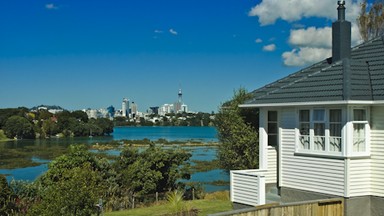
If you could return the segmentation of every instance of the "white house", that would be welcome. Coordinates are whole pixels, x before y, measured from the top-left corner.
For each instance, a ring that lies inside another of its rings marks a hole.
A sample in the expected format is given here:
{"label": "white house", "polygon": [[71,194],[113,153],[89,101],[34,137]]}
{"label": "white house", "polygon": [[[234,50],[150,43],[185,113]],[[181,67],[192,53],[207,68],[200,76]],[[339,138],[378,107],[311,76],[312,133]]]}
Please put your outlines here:
{"label": "white house", "polygon": [[243,108],[251,107],[259,109],[260,163],[259,170],[241,170],[231,171],[231,200],[235,203],[254,206],[264,204],[272,197],[269,185],[275,184],[278,192],[274,201],[285,203],[315,199],[343,197],[345,201],[345,215],[384,215],[384,50],[384,37],[379,37],[351,49],[351,23],[345,20],[345,11],[344,2],[339,2],[338,19],[332,26],[332,57],[274,82],[252,92],[253,99],[242,105]]}

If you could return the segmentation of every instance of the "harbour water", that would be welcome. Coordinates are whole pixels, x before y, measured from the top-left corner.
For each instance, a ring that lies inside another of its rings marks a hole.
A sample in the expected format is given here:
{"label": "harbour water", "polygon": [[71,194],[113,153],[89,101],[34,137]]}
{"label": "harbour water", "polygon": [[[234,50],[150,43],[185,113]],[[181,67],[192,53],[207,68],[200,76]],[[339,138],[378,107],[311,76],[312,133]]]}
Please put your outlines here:
{"label": "harbour water", "polygon": [[[14,179],[32,181],[45,172],[48,168],[48,164],[51,159],[49,152],[59,151],[65,149],[71,144],[75,144],[84,143],[88,144],[95,143],[100,143],[108,141],[125,139],[130,140],[141,140],[145,138],[155,141],[161,138],[170,141],[178,140],[183,141],[192,140],[204,142],[217,142],[217,130],[213,127],[115,127],[112,135],[108,137],[101,137],[61,138],[56,138],[44,140],[21,140],[5,142],[0,142],[0,151],[21,152],[30,152],[26,159],[35,163],[34,166],[16,166],[6,169],[0,169],[0,174],[6,174],[8,180]],[[200,172],[194,173],[189,181],[194,182],[200,182],[207,192],[230,189],[228,185],[220,186],[209,184],[215,181],[229,181],[229,177],[227,173],[220,169],[216,169],[205,172]],[[195,160],[208,161],[216,159],[216,155],[217,147],[213,146],[198,146],[194,147],[186,147],[192,154],[191,161]],[[4,165],[4,158],[0,158],[0,166]],[[115,149],[110,154],[120,154]]]}

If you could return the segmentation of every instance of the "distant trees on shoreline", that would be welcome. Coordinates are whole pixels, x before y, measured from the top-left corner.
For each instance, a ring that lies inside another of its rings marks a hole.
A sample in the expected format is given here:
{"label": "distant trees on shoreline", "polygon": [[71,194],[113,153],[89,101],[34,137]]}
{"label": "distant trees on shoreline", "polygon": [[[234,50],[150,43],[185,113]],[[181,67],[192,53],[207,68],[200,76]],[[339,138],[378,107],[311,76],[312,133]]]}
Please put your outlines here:
{"label": "distant trees on shoreline", "polygon": [[0,109],[0,129],[2,129],[7,137],[11,139],[15,138],[20,139],[48,138],[54,136],[68,137],[72,136],[76,137],[85,136],[102,136],[111,134],[113,132],[114,122],[106,118],[94,119],[89,119],[86,113],[82,111],[72,111],[74,112],[65,111],[55,114],[53,114],[44,109],[35,111],[33,112],[26,108],[22,107],[20,108],[16,108]]}
{"label": "distant trees on shoreline", "polygon": [[0,109],[0,128],[9,139],[26,139],[58,137],[73,137],[96,136],[101,136],[110,135],[113,131],[114,126],[215,126],[215,113],[171,113],[164,116],[155,115],[151,115],[147,118],[142,117],[133,119],[122,117],[116,117],[113,121],[107,118],[89,119],[86,113],[80,110],[70,112],[65,110],[61,112],[54,114],[45,109],[35,109],[31,112],[28,108],[23,107],[15,108]]}

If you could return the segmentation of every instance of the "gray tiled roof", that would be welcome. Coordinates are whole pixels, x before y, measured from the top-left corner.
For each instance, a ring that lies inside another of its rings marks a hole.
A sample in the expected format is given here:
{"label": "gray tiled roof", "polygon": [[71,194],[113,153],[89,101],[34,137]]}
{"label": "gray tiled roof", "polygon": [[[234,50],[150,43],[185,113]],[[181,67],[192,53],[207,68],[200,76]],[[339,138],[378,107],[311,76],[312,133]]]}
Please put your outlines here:
{"label": "gray tiled roof", "polygon": [[353,48],[351,54],[351,59],[344,59],[341,61],[331,63],[331,58],[320,62],[260,88],[252,92],[253,98],[245,103],[248,104],[265,104],[282,103],[305,102],[333,101],[352,100],[384,100],[384,37],[379,37]]}

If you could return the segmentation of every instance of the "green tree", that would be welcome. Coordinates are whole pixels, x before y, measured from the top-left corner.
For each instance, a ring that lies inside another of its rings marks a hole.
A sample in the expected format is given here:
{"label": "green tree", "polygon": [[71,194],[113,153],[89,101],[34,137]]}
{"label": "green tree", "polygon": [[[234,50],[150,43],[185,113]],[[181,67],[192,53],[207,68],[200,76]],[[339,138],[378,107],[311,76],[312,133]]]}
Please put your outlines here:
{"label": "green tree", "polygon": [[114,126],[113,121],[110,120],[106,118],[99,118],[93,121],[89,121],[91,122],[95,125],[101,129],[101,131],[99,135],[109,135],[113,132],[113,128]]}
{"label": "green tree", "polygon": [[46,119],[48,120],[43,121],[42,126],[42,132],[44,133],[45,137],[52,137],[50,136],[55,135],[59,133],[59,128],[56,122],[55,122],[50,119]]}
{"label": "green tree", "polygon": [[38,180],[41,188],[39,195],[41,202],[30,211],[30,215],[89,215],[97,213],[97,209],[95,205],[101,197],[107,199],[105,194],[108,190],[108,185],[110,177],[114,175],[108,160],[99,158],[94,154],[88,151],[86,145],[71,145],[68,153],[57,158],[49,164],[49,170]]}
{"label": "green tree", "polygon": [[188,159],[189,160],[191,154],[181,149],[175,149],[165,150],[159,147],[153,145],[144,151],[139,153],[137,149],[130,147],[125,148],[116,162],[116,166],[117,172],[121,173],[122,177],[121,181],[121,185],[129,186],[129,188],[135,195],[143,195],[158,192],[162,192],[171,190],[177,188],[177,181],[180,179],[190,179]]}
{"label": "green tree", "polygon": [[[218,157],[220,165],[223,169],[229,170],[234,169],[243,169],[258,168],[258,154],[259,150],[258,135],[256,128],[258,116],[257,110],[244,110],[243,108],[239,108],[239,105],[250,99],[251,96],[245,89],[241,88],[239,90],[235,91],[232,99],[221,106],[216,116],[216,124],[218,132],[218,136],[220,144],[218,148]],[[252,119],[256,119],[257,120],[249,121]]]}
{"label": "green tree", "polygon": [[383,1],[377,1],[371,5],[369,9],[368,8],[369,4],[368,6],[367,0],[364,0],[360,8],[360,13],[357,19],[357,23],[359,28],[359,31],[361,36],[364,41],[367,41],[378,36],[383,35],[384,31],[384,20],[383,5]]}
{"label": "green tree", "polygon": [[5,176],[0,174],[0,215],[9,215],[13,213],[15,209],[13,200],[12,195],[13,194],[11,189],[8,184]]}
{"label": "green tree", "polygon": [[12,116],[6,121],[4,126],[3,128],[4,132],[8,138],[14,138],[14,137],[23,139],[24,138],[35,138],[35,134],[33,126],[33,124],[26,119],[26,118],[18,116]]}
{"label": "green tree", "polygon": [[86,123],[87,121],[88,123],[88,116],[84,111],[78,110],[77,111],[73,111],[71,114],[71,117],[73,117],[78,120]]}

